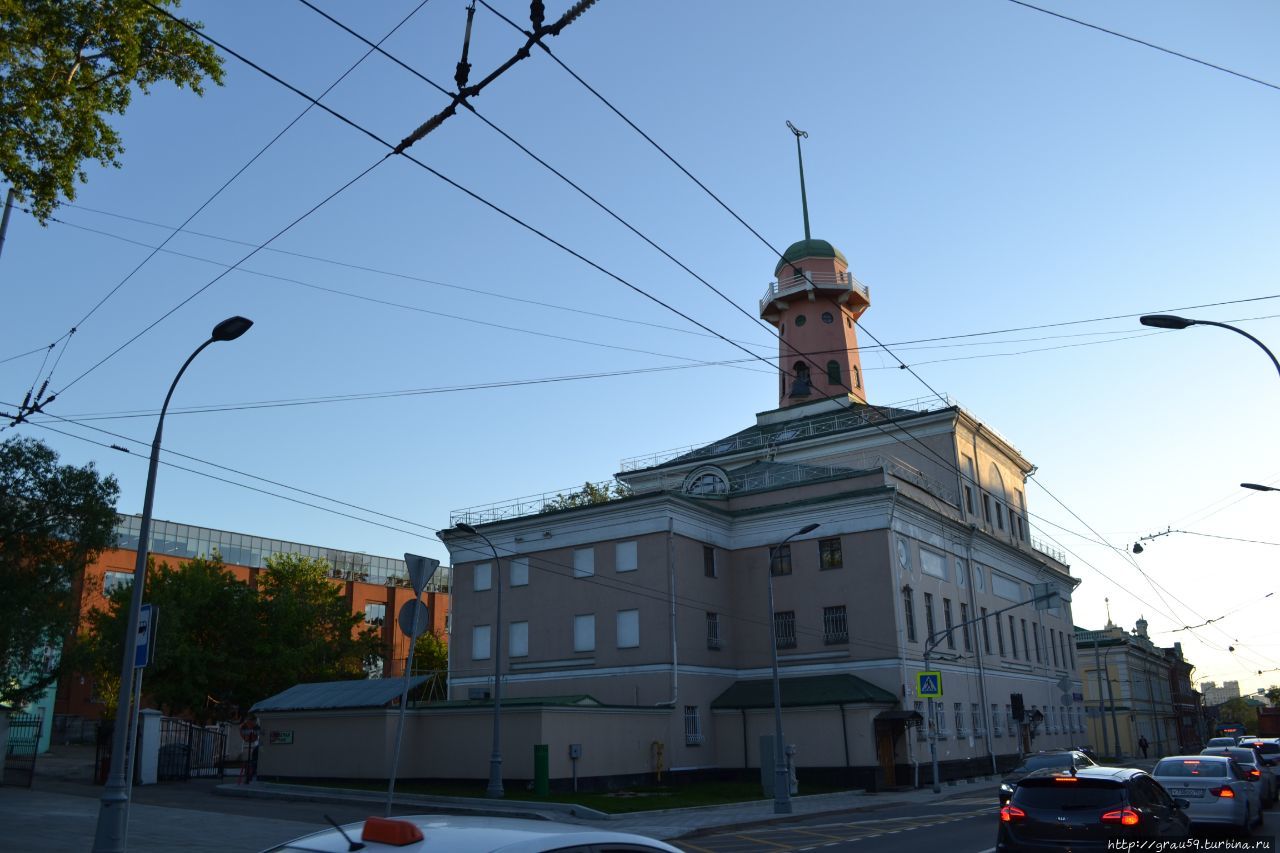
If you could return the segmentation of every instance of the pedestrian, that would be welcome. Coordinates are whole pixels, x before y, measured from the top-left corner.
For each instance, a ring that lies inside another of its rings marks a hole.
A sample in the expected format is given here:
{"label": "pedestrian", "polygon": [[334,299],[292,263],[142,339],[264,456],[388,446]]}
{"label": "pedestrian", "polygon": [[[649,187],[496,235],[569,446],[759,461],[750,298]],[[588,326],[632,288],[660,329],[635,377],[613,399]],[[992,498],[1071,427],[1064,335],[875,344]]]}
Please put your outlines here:
{"label": "pedestrian", "polygon": [[1149,743],[1143,734],[1139,739],[1138,745],[1142,751],[1143,757],[1146,758],[1147,756]]}

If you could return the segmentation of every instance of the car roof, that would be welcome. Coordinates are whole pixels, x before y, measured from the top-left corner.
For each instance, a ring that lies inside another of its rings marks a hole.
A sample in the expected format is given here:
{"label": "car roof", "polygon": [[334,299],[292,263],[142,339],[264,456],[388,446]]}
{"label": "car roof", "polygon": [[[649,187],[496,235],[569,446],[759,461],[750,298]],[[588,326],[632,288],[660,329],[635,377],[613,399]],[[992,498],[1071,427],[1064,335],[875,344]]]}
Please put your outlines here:
{"label": "car roof", "polygon": [[[1109,767],[1095,765],[1078,769],[1073,773],[1069,774],[1081,779],[1098,780],[1111,780],[1122,784],[1134,776],[1147,775],[1143,770],[1137,768]],[[1045,768],[1034,771],[1022,780],[1022,784],[1028,781],[1050,779],[1068,774],[1064,770]]]}
{"label": "car roof", "polygon": [[1200,755],[1216,755],[1227,756],[1240,763],[1255,763],[1258,754],[1248,747],[1209,747],[1202,751]]}
{"label": "car roof", "polygon": [[1231,756],[1225,755],[1220,752],[1206,752],[1194,755],[1179,755],[1167,756],[1160,759],[1156,766],[1158,768],[1160,763],[1168,761],[1191,761],[1228,762],[1234,760]]}
{"label": "car roof", "polygon": [[[646,845],[653,850],[679,853],[678,849],[648,837],[550,821],[516,818],[425,815],[398,815],[392,820],[411,822],[421,831],[424,840],[404,845],[393,845],[364,839],[365,822],[342,825],[342,829],[354,840],[363,841],[366,853],[424,853],[440,851],[451,853],[537,853],[569,846],[616,844]],[[266,851],[314,851],[318,853],[347,853],[350,845],[336,829],[326,829],[273,847]]]}

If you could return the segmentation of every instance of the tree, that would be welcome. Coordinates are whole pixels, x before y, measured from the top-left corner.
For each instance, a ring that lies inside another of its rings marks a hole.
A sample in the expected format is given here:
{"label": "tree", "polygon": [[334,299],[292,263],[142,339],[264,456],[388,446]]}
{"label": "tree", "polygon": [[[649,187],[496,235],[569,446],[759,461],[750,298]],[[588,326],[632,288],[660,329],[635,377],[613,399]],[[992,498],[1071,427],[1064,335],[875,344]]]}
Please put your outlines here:
{"label": "tree", "polygon": [[274,554],[267,558],[265,569],[258,575],[258,640],[255,663],[259,697],[266,697],[300,683],[364,677],[366,670],[382,653],[377,630],[364,627],[363,614],[353,613],[340,587],[328,579],[330,566],[325,560],[294,554]]}
{"label": "tree", "polygon": [[1245,727],[1247,732],[1256,732],[1257,726],[1257,712],[1255,707],[1246,699],[1242,697],[1235,697],[1218,706],[1218,718],[1220,722],[1241,722]]}
{"label": "tree", "polygon": [[415,640],[413,675],[425,675],[429,678],[416,693],[414,698],[428,701],[446,698],[445,691],[448,663],[448,644],[445,638],[430,631],[426,631]]}
{"label": "tree", "polygon": [[[105,166],[118,166],[124,143],[105,117],[125,113],[135,89],[146,94],[155,83],[166,80],[202,95],[206,77],[221,85],[223,65],[213,48],[180,23],[154,10],[142,0],[0,0],[0,170],[20,198],[29,201],[37,218],[44,223],[59,203],[59,196],[74,200],[77,181],[87,181],[82,162],[93,159]],[[156,0],[158,5],[176,7],[181,0]]]}
{"label": "tree", "polygon": [[1280,706],[1280,686],[1273,685],[1266,689],[1265,694],[1270,705],[1275,706]]}
{"label": "tree", "polygon": [[[145,597],[159,612],[154,662],[146,669],[145,693],[169,715],[188,714],[200,723],[236,718],[260,697],[255,667],[257,603],[250,587],[225,568],[220,558],[197,558],[174,568],[149,564]],[[89,630],[79,643],[82,653],[75,662],[95,677],[100,688],[117,683],[122,650],[120,646],[127,624],[130,589],[124,587],[115,591],[107,609],[91,614]],[[114,715],[115,692],[107,700],[109,715]]]}
{"label": "tree", "polygon": [[602,503],[632,495],[630,488],[619,482],[596,484],[585,482],[581,490],[559,494],[547,501],[540,512],[548,512]]}
{"label": "tree", "polygon": [[75,627],[75,590],[83,578],[85,565],[114,542],[115,508],[119,488],[114,478],[100,476],[92,464],[80,468],[58,464],[57,454],[44,443],[31,439],[15,438],[0,444],[0,704],[24,704],[37,698],[59,677],[61,647]]}

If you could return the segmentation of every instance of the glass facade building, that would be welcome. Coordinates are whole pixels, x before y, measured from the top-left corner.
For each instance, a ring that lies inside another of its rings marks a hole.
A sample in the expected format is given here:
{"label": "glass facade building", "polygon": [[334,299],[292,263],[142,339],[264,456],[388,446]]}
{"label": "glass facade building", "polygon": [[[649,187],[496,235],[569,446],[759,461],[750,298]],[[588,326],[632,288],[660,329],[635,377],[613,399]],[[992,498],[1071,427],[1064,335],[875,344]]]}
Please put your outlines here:
{"label": "glass facade building", "polygon": [[[181,558],[212,557],[216,552],[225,563],[256,568],[264,568],[266,558],[273,554],[285,553],[323,559],[330,564],[332,577],[378,584],[409,586],[407,568],[404,560],[377,556],[166,521],[152,519],[150,553]],[[115,529],[117,548],[137,551],[141,522],[141,515],[119,515]],[[451,567],[441,566],[424,591],[448,592],[451,586]]]}

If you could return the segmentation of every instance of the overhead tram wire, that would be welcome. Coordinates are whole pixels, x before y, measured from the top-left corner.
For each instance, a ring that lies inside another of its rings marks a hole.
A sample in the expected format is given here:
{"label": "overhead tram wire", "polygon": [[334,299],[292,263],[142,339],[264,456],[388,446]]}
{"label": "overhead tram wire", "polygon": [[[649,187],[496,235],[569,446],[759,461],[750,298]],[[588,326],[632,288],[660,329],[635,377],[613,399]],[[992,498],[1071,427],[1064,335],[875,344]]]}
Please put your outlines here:
{"label": "overhead tram wire", "polygon": [[[444,175],[444,174],[406,153],[403,144],[394,150],[408,160],[476,200],[515,223],[548,241],[602,273],[615,280],[637,293],[672,311],[680,316],[740,349],[746,349],[739,345],[734,344],[722,335],[714,330],[654,296],[646,291],[584,256],[557,240],[476,193]],[[307,97],[306,95],[246,58],[240,54],[228,48],[203,32],[192,29],[193,34],[211,43],[245,63],[276,80],[302,96]],[[911,438],[931,455],[937,458],[948,468],[960,473],[957,467],[899,424],[898,429]],[[389,145],[377,137],[370,131],[360,128],[368,135],[372,136],[384,144]],[[870,421],[880,431],[890,434],[880,424]],[[752,356],[767,362],[764,358],[748,352]],[[322,106],[325,110],[334,113],[332,109]],[[948,402],[945,397],[938,395],[944,402]],[[828,393],[823,390],[824,396],[831,397]],[[349,119],[342,118],[349,123]]]}
{"label": "overhead tram wire", "polygon": [[[305,108],[228,178],[177,227],[173,230],[148,254],[59,338],[49,345],[51,349],[61,341],[64,345],[41,390],[51,382],[58,366],[69,345],[71,337],[109,300],[170,242],[179,233],[213,202],[311,110],[314,104],[308,104]],[[375,50],[371,48],[327,87],[318,98],[322,99],[360,66]],[[379,45],[387,40],[422,9],[431,0],[422,0],[413,9],[379,40]],[[39,403],[38,399],[32,402]]]}

